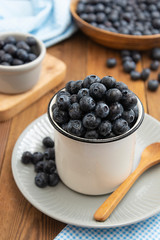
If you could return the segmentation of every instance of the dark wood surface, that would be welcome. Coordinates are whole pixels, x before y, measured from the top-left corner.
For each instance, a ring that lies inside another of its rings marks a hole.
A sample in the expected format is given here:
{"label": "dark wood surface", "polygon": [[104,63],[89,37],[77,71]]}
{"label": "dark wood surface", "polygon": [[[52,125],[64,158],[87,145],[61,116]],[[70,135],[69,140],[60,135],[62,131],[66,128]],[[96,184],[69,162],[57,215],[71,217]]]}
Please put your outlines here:
{"label": "dark wood surface", "polygon": [[[139,81],[134,82],[130,80],[130,76],[123,72],[122,66],[120,58],[120,53],[97,44],[85,36],[80,32],[76,32],[71,38],[60,43],[55,46],[48,48],[47,52],[60,59],[66,63],[67,67],[67,73],[63,83],[60,84],[57,89],[52,90],[26,109],[18,114],[13,118],[7,121],[0,123],[0,237],[1,240],[36,240],[48,240],[52,239],[64,228],[66,224],[57,221],[45,215],[32,206],[23,196],[17,187],[12,176],[11,165],[11,161],[12,151],[18,138],[24,129],[34,120],[46,112],[49,101],[55,92],[64,86],[67,81],[81,79],[90,74],[96,74],[100,77],[107,75],[112,75],[119,81],[125,82],[133,92],[134,92],[138,95],[144,106],[145,112],[157,119],[160,120],[160,109],[159,105],[160,99],[160,88],[154,93],[147,90],[147,82]],[[141,71],[143,67],[149,66],[150,62],[149,56],[147,52],[143,52],[143,57],[141,62],[137,64],[137,69]],[[106,64],[106,59],[109,57],[115,57],[118,62],[117,67],[112,69],[107,69]],[[150,79],[157,77],[158,71],[151,73]]]}

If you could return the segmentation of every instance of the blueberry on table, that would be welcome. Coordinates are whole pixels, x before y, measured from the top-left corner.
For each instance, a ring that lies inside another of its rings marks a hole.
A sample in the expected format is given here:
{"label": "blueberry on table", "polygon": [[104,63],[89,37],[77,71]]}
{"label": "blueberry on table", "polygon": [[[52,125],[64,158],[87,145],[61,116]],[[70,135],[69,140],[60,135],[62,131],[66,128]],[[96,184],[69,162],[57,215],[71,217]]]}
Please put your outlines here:
{"label": "blueberry on table", "polygon": [[135,63],[138,63],[141,59],[141,54],[137,51],[133,51],[132,54],[132,58]]}
{"label": "blueberry on table", "polygon": [[37,164],[39,162],[43,160],[44,154],[40,152],[34,152],[33,155],[32,162],[33,164]]}
{"label": "blueberry on table", "polygon": [[105,86],[103,85],[105,84],[99,83],[94,83],[90,86],[89,90],[90,96],[97,100],[98,100],[102,99],[105,95],[106,90],[107,90]]}
{"label": "blueberry on table", "polygon": [[151,58],[154,60],[160,60],[160,48],[153,48],[151,52]]}
{"label": "blueberry on table", "polygon": [[106,118],[107,117],[109,113],[109,109],[108,105],[104,102],[98,102],[96,106],[95,113],[97,114],[95,115],[101,118]]}
{"label": "blueberry on table", "polygon": [[149,80],[148,83],[148,89],[151,91],[156,91],[158,89],[159,85],[159,84],[158,80]]}
{"label": "blueberry on table", "polygon": [[126,61],[125,63],[124,61],[123,68],[126,73],[130,73],[132,70],[135,70],[136,66],[135,62],[131,61]]}
{"label": "blueberry on table", "polygon": [[144,68],[141,73],[141,79],[145,81],[147,80],[150,74],[150,69],[148,68]]}
{"label": "blueberry on table", "polygon": [[122,96],[122,92],[117,88],[113,88],[109,89],[107,92],[106,90],[106,94],[105,98],[106,96],[106,101],[110,103],[116,102],[120,101],[120,100]]}
{"label": "blueberry on table", "polygon": [[82,123],[83,121],[83,125],[86,129],[91,130],[96,129],[101,122],[101,119],[99,117],[95,117],[97,116],[93,113],[87,113],[83,118]]}
{"label": "blueberry on table", "polygon": [[138,72],[134,70],[130,72],[130,76],[132,80],[140,80],[141,76],[141,73]]}
{"label": "blueberry on table", "polygon": [[50,174],[48,177],[48,185],[51,186],[55,186],[59,183],[60,179],[57,173],[52,173],[54,174]]}
{"label": "blueberry on table", "polygon": [[158,79],[157,79],[160,84],[160,72],[158,75]]}
{"label": "blueberry on table", "polygon": [[43,172],[39,172],[39,174],[38,172],[35,178],[35,183],[38,187],[43,188],[47,186],[48,184],[48,175],[47,174]]}
{"label": "blueberry on table", "polygon": [[85,129],[84,128],[81,120],[70,120],[68,123],[67,130],[69,133],[77,136],[80,137],[84,134]]}
{"label": "blueberry on table", "polygon": [[159,65],[159,61],[157,60],[155,60],[151,62],[150,67],[151,70],[156,71],[158,69]]}
{"label": "blueberry on table", "polygon": [[100,81],[101,83],[105,85],[107,89],[112,88],[115,86],[116,80],[114,77],[110,76],[107,76],[103,77]]}
{"label": "blueberry on table", "polygon": [[119,135],[123,134],[129,130],[129,127],[127,121],[122,118],[120,118],[116,120],[115,121],[113,124],[113,128],[112,128],[114,133],[117,135]]}
{"label": "blueberry on table", "polygon": [[27,151],[26,151],[24,152],[23,153],[21,158],[21,162],[25,164],[28,164],[32,162],[33,158],[33,154],[31,152]]}
{"label": "blueberry on table", "polygon": [[98,132],[101,136],[105,137],[110,134],[112,129],[112,125],[110,121],[106,120],[103,120],[99,126],[98,128]]}
{"label": "blueberry on table", "polygon": [[83,81],[83,88],[89,88],[91,84],[95,83],[96,82],[100,82],[100,78],[98,76],[94,75],[90,75],[86,77]]}
{"label": "blueberry on table", "polygon": [[48,136],[44,138],[43,138],[42,142],[43,144],[46,148],[50,148],[54,147],[54,141]]}
{"label": "blueberry on table", "polygon": [[131,54],[131,51],[127,50],[122,50],[121,52],[121,56],[122,58],[128,56],[132,55]]}
{"label": "blueberry on table", "polygon": [[94,110],[96,105],[95,101],[92,97],[88,96],[85,96],[81,98],[79,102],[80,108],[83,112],[88,112]]}
{"label": "blueberry on table", "polygon": [[44,158],[47,160],[55,160],[55,149],[53,148],[48,147],[50,148],[45,149],[44,154]]}
{"label": "blueberry on table", "polygon": [[107,63],[107,67],[112,68],[116,66],[117,62],[115,58],[108,58],[107,61],[106,65]]}

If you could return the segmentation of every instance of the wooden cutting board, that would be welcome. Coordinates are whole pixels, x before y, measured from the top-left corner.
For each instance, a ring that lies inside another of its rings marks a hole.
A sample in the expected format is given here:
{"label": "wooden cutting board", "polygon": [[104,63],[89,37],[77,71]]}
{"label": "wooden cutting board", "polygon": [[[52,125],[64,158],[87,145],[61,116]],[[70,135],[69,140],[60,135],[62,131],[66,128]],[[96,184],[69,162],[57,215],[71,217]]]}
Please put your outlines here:
{"label": "wooden cutting board", "polygon": [[42,64],[42,68],[40,78],[36,85],[30,90],[24,93],[11,95],[9,94],[1,94],[0,92],[0,121],[4,121],[7,120],[11,118],[24,109],[44,95],[49,91],[59,85],[63,80],[65,76],[66,71],[66,67],[65,63],[49,54],[46,54]]}

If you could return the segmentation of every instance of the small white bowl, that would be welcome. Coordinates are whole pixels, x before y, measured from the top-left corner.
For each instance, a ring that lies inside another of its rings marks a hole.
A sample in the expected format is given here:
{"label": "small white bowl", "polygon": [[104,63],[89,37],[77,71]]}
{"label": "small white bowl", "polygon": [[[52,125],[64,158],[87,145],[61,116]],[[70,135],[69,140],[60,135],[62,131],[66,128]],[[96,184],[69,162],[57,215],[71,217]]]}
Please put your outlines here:
{"label": "small white bowl", "polygon": [[134,163],[134,154],[136,138],[136,131],[142,123],[144,116],[144,111],[143,106],[141,102],[137,96],[139,115],[137,120],[133,127],[127,132],[119,136],[114,137],[106,139],[87,139],[74,136],[63,130],[54,120],[52,116],[52,107],[55,102],[56,94],[51,100],[48,107],[48,116],[50,121],[54,128],[55,151],[56,157],[56,164],[58,173],[60,177],[64,184],[73,190],[77,191],[77,192],[89,195],[98,195],[105,194],[109,193],[113,191],[128,177],[132,170]]}
{"label": "small white bowl", "polygon": [[8,32],[6,33],[0,33],[0,39],[4,40],[5,38],[9,36],[13,36],[18,40],[25,40],[27,36],[28,37],[34,37],[37,43],[37,50],[39,55],[38,56],[34,61],[21,65],[15,66],[8,66],[0,65],[0,91],[1,93],[12,94],[16,94],[24,92],[29,90],[36,84],[39,79],[41,68],[42,61],[45,55],[46,51],[46,49],[42,41],[41,41],[34,36],[30,34],[19,33],[13,32]]}

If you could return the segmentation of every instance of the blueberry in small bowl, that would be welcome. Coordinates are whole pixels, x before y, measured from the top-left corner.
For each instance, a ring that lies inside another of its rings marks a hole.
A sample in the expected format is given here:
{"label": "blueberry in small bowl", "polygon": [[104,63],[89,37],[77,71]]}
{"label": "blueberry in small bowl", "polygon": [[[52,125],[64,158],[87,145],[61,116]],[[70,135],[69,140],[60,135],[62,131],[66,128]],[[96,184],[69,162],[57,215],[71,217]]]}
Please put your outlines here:
{"label": "blueberry in small bowl", "polygon": [[[71,81],[66,84],[65,88],[56,93],[50,101],[48,108],[48,117],[54,129],[55,149],[57,171],[63,183],[73,190],[83,194],[94,195],[99,195],[111,192],[117,188],[128,176],[131,173],[134,162],[134,153],[136,138],[136,132],[143,121],[144,115],[144,111],[143,106],[140,100],[128,87],[125,83],[118,81],[111,76],[105,76],[102,79],[95,75],[89,75],[76,87],[78,81]],[[73,101],[74,94],[74,103]]]}
{"label": "blueberry in small bowl", "polygon": [[34,87],[38,80],[40,75],[42,62],[46,53],[46,49],[42,41],[30,34],[21,33],[15,32],[8,32],[6,33],[1,33],[0,36],[0,92],[8,94],[18,94],[29,90]]}

